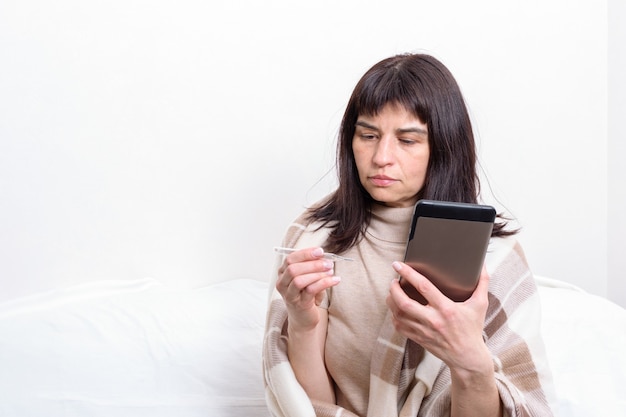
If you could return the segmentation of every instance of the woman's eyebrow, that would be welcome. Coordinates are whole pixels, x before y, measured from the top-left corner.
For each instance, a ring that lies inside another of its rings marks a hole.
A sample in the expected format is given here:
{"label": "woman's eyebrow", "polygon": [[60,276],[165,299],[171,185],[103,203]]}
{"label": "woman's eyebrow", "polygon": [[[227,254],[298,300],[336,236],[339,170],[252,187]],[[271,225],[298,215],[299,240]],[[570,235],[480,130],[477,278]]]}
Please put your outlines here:
{"label": "woman's eyebrow", "polygon": [[356,120],[358,121],[354,124],[357,126],[360,126],[366,128],[374,130],[378,130],[379,129],[375,126],[363,121],[359,120]]}
{"label": "woman's eyebrow", "polygon": [[[424,129],[419,127],[408,127],[406,128],[400,128],[395,131],[400,134],[405,133],[414,133],[428,136],[428,131]],[[358,120],[355,124],[355,125],[374,130],[379,130],[377,127],[361,120]]]}
{"label": "woman's eyebrow", "polygon": [[428,134],[427,130],[417,127],[410,127],[408,128],[401,128],[397,129],[398,134],[399,133],[415,133],[428,136]]}

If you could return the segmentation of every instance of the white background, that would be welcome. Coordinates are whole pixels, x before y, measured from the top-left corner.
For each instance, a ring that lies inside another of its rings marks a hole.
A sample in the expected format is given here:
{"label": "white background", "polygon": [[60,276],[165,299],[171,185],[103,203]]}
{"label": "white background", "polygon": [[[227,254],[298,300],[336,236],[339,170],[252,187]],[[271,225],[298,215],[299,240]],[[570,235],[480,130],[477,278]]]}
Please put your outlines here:
{"label": "white background", "polygon": [[395,53],[419,51],[434,54],[450,68],[464,91],[475,126],[485,176],[484,199],[515,216],[523,229],[519,237],[534,272],[567,281],[626,305],[624,277],[624,165],[624,82],[623,23],[626,13],[617,0],[441,1],[267,1],[141,0],[77,1],[12,0],[0,4],[0,300],[87,280],[153,277],[174,285],[194,286],[241,277],[270,279],[273,252],[289,222],[307,206],[332,190],[335,137],[344,106],[357,79],[374,63]]}

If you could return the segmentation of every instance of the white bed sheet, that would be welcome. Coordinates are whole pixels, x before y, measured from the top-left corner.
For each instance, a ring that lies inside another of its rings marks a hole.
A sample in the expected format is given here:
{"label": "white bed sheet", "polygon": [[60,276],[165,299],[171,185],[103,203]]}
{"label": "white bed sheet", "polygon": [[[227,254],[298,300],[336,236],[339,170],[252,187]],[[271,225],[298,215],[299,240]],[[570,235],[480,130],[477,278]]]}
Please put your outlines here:
{"label": "white bed sheet", "polygon": [[[251,280],[233,280],[194,290],[172,289],[150,279],[133,281],[102,281],[40,294],[0,304],[0,416],[85,416],[268,417],[264,402],[260,357],[267,296],[267,283]],[[539,278],[543,312],[543,333],[555,383],[557,415],[567,417],[611,416],[626,415],[626,399],[623,393],[626,379],[626,311],[603,298],[591,295],[559,281]]]}

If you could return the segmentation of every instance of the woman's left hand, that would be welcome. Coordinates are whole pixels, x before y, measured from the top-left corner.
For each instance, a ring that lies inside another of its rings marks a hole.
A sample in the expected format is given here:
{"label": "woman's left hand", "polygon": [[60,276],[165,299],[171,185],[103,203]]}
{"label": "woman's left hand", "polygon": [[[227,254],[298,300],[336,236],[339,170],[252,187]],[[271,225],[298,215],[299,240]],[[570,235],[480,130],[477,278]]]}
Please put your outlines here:
{"label": "woman's left hand", "polygon": [[393,315],[395,327],[399,332],[420,345],[439,358],[449,366],[452,372],[471,373],[484,371],[488,365],[493,370],[491,356],[483,339],[483,329],[488,303],[488,293],[489,277],[484,266],[477,287],[470,298],[463,302],[455,302],[445,296],[425,277],[404,263],[394,262],[393,267],[400,275],[418,290],[428,303],[423,305],[407,296],[397,280],[392,281],[389,295],[386,302]]}

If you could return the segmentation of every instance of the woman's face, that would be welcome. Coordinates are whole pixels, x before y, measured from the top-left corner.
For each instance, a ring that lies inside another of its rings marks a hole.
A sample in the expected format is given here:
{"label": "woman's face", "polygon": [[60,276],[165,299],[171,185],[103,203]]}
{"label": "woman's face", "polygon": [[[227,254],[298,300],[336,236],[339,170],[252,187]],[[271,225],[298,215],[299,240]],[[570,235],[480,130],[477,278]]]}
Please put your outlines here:
{"label": "woman's face", "polygon": [[429,147],[427,126],[400,105],[388,104],[375,116],[358,116],[352,146],[360,181],[363,186],[374,200],[393,207],[406,207],[414,205],[417,201],[417,195],[424,185],[430,153]]}

